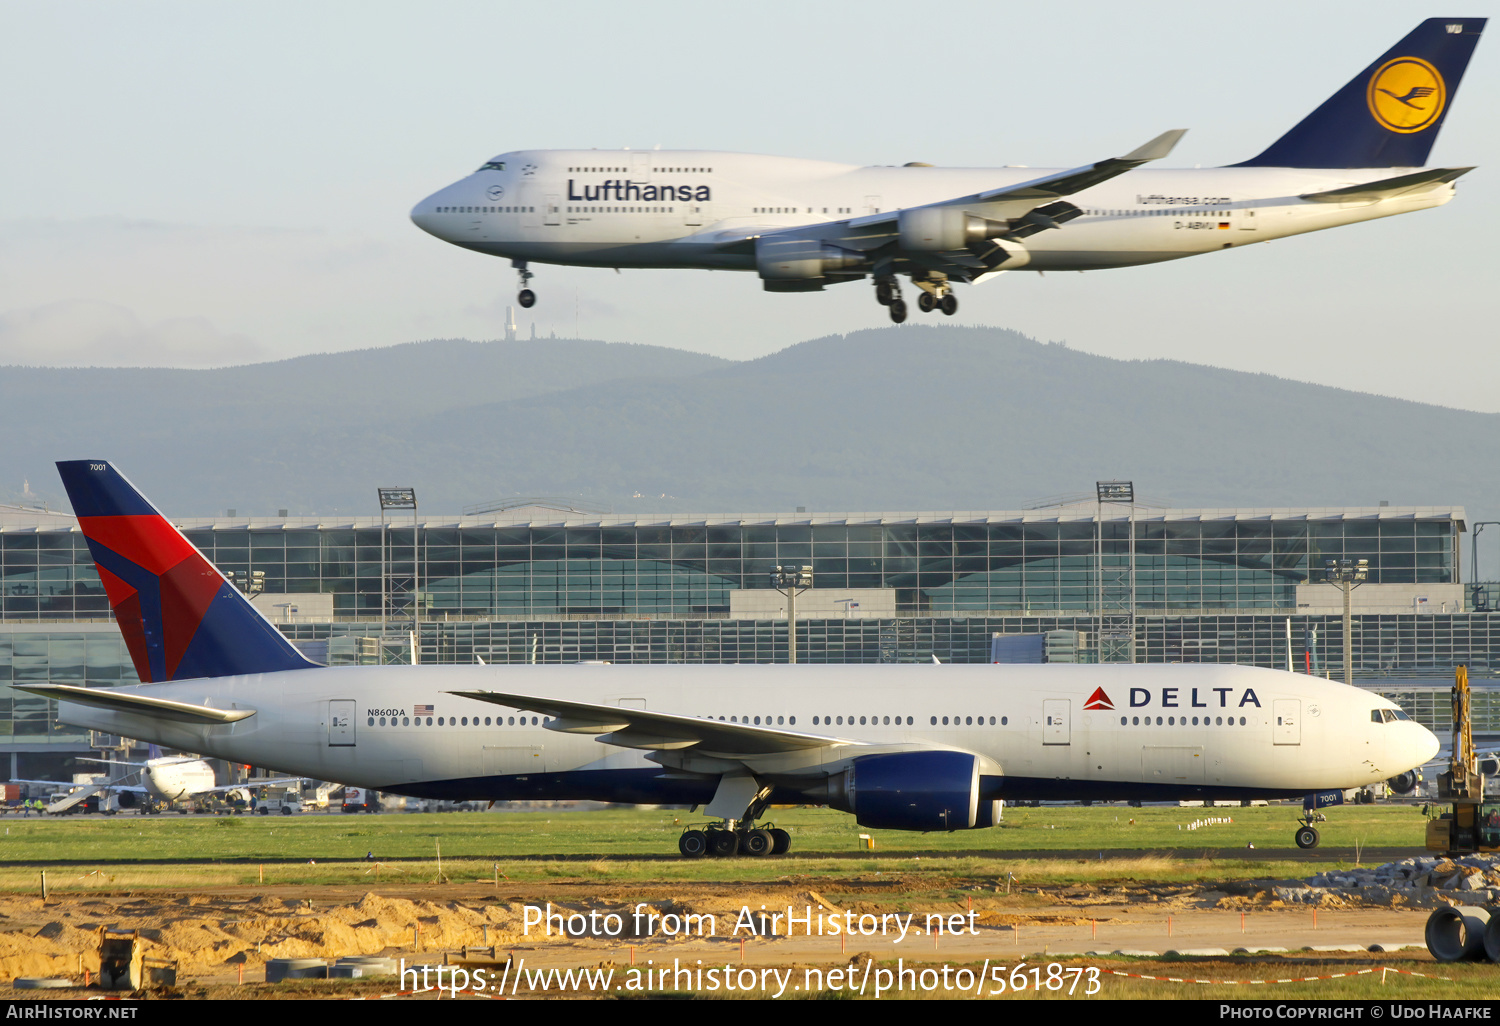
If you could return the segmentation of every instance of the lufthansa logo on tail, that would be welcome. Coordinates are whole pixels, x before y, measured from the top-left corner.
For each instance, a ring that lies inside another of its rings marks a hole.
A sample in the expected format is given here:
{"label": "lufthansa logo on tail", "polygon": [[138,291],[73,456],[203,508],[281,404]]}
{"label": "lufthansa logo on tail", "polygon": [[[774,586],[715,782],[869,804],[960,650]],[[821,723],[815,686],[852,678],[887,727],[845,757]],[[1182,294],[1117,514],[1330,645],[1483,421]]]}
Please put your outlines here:
{"label": "lufthansa logo on tail", "polygon": [[1415,57],[1401,57],[1386,62],[1377,69],[1370,79],[1367,91],[1367,102],[1371,114],[1382,127],[1394,132],[1408,134],[1422,131],[1436,123],[1445,106],[1446,91],[1442,76],[1432,64]]}

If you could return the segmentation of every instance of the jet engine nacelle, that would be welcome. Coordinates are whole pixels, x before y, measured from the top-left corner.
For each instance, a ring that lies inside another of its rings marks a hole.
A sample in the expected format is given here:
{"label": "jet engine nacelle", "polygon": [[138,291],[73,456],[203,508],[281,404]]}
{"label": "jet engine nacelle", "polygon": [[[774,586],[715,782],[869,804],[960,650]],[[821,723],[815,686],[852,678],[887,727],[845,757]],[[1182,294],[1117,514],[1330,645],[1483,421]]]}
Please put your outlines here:
{"label": "jet engine nacelle", "polygon": [[1412,793],[1416,788],[1419,779],[1416,770],[1409,770],[1390,778],[1386,782],[1389,789],[1394,793],[1403,795]]}
{"label": "jet engine nacelle", "polygon": [[969,214],[956,207],[941,206],[915,208],[898,212],[899,243],[903,250],[919,252],[940,252],[964,249],[972,244],[982,242],[1007,233],[1010,229],[1009,224]]}
{"label": "jet engine nacelle", "polygon": [[865,254],[813,240],[802,239],[782,240],[763,238],[756,241],[756,266],[760,277],[766,281],[766,289],[776,291],[795,291],[803,288],[820,289],[823,279],[831,274],[856,274],[869,268],[869,262]]}
{"label": "jet engine nacelle", "polygon": [[932,831],[988,827],[999,821],[996,802],[980,800],[981,759],[970,753],[950,751],[926,751],[883,754],[856,758],[842,776],[841,789],[830,780],[831,789],[841,790],[842,794],[830,795],[830,803],[853,813],[860,825],[873,828]]}
{"label": "jet engine nacelle", "polygon": [[135,792],[127,791],[120,791],[117,796],[118,804],[120,808],[129,809],[134,808],[141,804],[141,800]]}

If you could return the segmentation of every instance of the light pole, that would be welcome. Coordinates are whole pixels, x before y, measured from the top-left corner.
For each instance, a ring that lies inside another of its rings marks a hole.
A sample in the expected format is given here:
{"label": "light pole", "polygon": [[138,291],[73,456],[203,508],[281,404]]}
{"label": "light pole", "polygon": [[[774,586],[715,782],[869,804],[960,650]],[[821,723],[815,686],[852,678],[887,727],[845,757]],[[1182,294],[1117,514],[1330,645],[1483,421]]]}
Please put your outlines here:
{"label": "light pole", "polygon": [[797,647],[795,601],[797,594],[811,588],[813,583],[812,566],[782,566],[778,565],[770,573],[770,586],[787,597],[788,629],[788,663],[794,665],[797,661]]}
{"label": "light pole", "polygon": [[[1133,481],[1096,481],[1095,568],[1096,601],[1095,608],[1096,657],[1098,662],[1135,662],[1135,505]],[[1122,574],[1116,553],[1110,578],[1106,580],[1103,508],[1107,504],[1125,505],[1129,508],[1127,558]]]}
{"label": "light pole", "polygon": [[[411,609],[411,628],[412,664],[417,662],[420,628],[420,575],[418,507],[414,487],[378,487],[377,491],[381,513],[381,627],[382,663],[384,658],[389,608],[398,597],[392,592],[409,581]],[[412,564],[410,577],[398,581],[392,569],[395,544],[387,520],[388,513],[393,510],[410,511],[412,516]]]}
{"label": "light pole", "polygon": [[1360,559],[1356,561],[1348,559],[1334,560],[1325,560],[1325,581],[1341,588],[1344,601],[1343,624],[1344,678],[1346,685],[1352,686],[1352,589],[1367,581],[1368,573],[1368,559]]}
{"label": "light pole", "polygon": [[1475,611],[1488,611],[1488,605],[1487,598],[1479,580],[1477,545],[1478,536],[1486,526],[1500,526],[1500,522],[1476,522],[1471,525],[1471,548],[1472,566],[1470,586],[1473,597],[1472,604]]}

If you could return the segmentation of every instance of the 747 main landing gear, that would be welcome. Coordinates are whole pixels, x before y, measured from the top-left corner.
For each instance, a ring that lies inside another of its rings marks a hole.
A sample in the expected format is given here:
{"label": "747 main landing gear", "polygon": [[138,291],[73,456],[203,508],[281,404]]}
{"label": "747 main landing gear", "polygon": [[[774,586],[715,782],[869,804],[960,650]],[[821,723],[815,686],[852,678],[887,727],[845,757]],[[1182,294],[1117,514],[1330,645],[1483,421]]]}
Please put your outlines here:
{"label": "747 main landing gear", "polygon": [[955,314],[958,308],[958,302],[946,277],[931,277],[919,280],[914,275],[913,282],[922,291],[918,298],[918,308],[925,313],[929,313],[939,308],[947,317]]}
{"label": "747 main landing gear", "polygon": [[745,855],[756,857],[785,854],[791,848],[791,836],[787,831],[773,826],[758,828],[737,827],[727,820],[724,824],[714,824],[702,829],[689,829],[679,837],[679,851],[686,858],[696,858],[705,856],[726,857]]}
{"label": "747 main landing gear", "polygon": [[526,261],[518,260],[513,260],[512,265],[518,272],[521,287],[517,297],[517,301],[521,307],[530,309],[536,303],[536,295],[529,287],[530,280],[534,275],[528,270]]}
{"label": "747 main landing gear", "polygon": [[[921,312],[928,313],[939,308],[945,315],[952,316],[957,312],[958,302],[947,279],[943,276],[920,278],[913,274],[913,281],[920,291],[916,301]],[[907,304],[902,298],[898,281],[894,275],[882,275],[874,278],[877,302],[887,307],[892,321],[899,324],[906,320],[908,312]]]}
{"label": "747 main landing gear", "polygon": [[887,307],[892,321],[898,324],[903,323],[907,316],[907,306],[901,295],[899,282],[894,275],[884,275],[875,277],[876,301]]}

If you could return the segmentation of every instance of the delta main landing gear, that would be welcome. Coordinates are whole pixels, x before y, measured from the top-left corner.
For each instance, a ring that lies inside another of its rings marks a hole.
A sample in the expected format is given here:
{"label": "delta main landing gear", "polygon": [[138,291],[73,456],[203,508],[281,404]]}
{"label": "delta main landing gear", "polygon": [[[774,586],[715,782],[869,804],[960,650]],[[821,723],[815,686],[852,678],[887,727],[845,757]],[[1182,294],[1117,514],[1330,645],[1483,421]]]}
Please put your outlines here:
{"label": "delta main landing gear", "polygon": [[772,826],[758,828],[743,823],[736,825],[732,820],[726,822],[688,830],[679,837],[679,851],[686,858],[697,858],[706,856],[729,857],[740,855],[755,857],[786,854],[791,848],[791,836],[786,830]]}
{"label": "delta main landing gear", "polygon": [[[725,857],[740,855],[755,857],[785,854],[792,846],[789,832],[769,824],[757,829],[755,822],[767,809],[772,787],[756,787],[751,797],[743,790],[739,794],[750,799],[739,819],[726,819],[703,828],[684,831],[679,840],[679,851],[684,857],[695,858],[706,856]],[[715,814],[712,802],[708,814]],[[725,810],[720,804],[719,813]]]}
{"label": "delta main landing gear", "polygon": [[518,260],[513,260],[512,265],[517,271],[519,276],[520,290],[517,296],[517,302],[523,308],[529,309],[536,304],[536,295],[528,286],[534,274],[528,270],[526,261]]}

